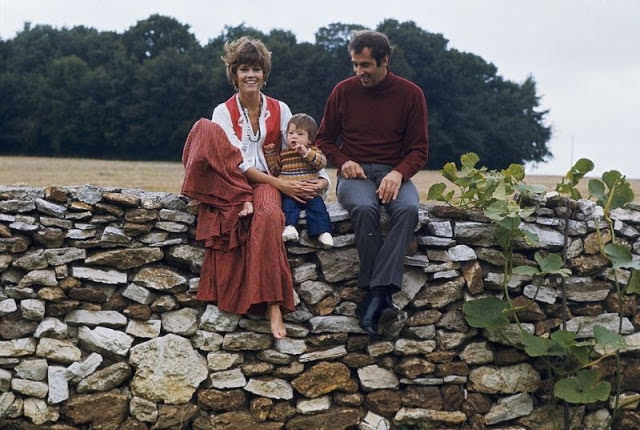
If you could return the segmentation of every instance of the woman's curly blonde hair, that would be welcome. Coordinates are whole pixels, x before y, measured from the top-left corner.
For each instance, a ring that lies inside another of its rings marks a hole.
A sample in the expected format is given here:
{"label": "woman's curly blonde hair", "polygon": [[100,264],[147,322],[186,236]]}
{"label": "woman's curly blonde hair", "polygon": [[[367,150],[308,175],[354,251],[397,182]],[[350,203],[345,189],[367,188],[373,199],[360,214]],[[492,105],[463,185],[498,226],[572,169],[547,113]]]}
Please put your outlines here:
{"label": "woman's curly blonde hair", "polygon": [[237,68],[241,65],[246,64],[252,66],[260,66],[264,74],[264,81],[267,81],[271,68],[271,54],[262,41],[244,36],[236,40],[225,43],[224,47],[225,55],[221,57],[226,66],[226,73],[228,82],[235,88],[237,87]]}

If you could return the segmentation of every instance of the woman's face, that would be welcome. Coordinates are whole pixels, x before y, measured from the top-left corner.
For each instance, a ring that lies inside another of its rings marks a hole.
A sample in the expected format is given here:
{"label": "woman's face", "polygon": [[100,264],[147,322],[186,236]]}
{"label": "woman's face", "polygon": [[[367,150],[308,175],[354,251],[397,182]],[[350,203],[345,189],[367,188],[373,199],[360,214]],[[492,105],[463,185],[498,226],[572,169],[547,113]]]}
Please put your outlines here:
{"label": "woman's face", "polygon": [[259,92],[264,83],[264,72],[260,66],[256,65],[242,64],[238,66],[236,73],[237,79],[237,87],[239,92],[251,93],[252,92]]}

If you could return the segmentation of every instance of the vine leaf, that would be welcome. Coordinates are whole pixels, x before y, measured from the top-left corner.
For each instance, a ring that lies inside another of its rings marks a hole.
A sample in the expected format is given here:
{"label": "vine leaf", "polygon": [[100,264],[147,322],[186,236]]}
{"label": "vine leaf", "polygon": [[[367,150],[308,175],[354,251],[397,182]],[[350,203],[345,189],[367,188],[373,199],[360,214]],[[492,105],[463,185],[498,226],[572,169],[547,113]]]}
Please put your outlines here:
{"label": "vine leaf", "polygon": [[513,268],[512,272],[515,274],[526,276],[530,276],[532,277],[540,273],[540,272],[536,267],[530,266],[518,266]]}
{"label": "vine leaf", "polygon": [[626,286],[626,293],[629,294],[636,294],[640,293],[640,271],[635,269],[631,269],[631,274]]}
{"label": "vine leaf", "polygon": [[545,256],[538,252],[535,252],[534,258],[538,264],[541,272],[545,274],[552,275],[559,275],[563,277],[567,277],[570,276],[571,272],[570,270],[564,267],[564,263],[561,256],[554,253],[550,253]]}
{"label": "vine leaf", "polygon": [[554,386],[554,392],[555,396],[570,403],[577,404],[588,404],[600,401],[606,401],[609,397],[611,390],[611,383],[601,380],[601,373],[595,370],[583,369],[577,372],[575,377],[562,379],[557,381]]}
{"label": "vine leaf", "polygon": [[463,306],[463,312],[467,321],[471,327],[493,329],[504,328],[510,323],[504,313],[507,308],[507,304],[503,301],[493,296],[490,296],[466,302]]}
{"label": "vine leaf", "polygon": [[624,339],[620,334],[613,332],[602,326],[596,325],[593,331],[595,339],[598,345],[602,346],[606,351],[619,350],[625,348],[627,345]]}
{"label": "vine leaf", "polygon": [[444,200],[444,194],[443,194],[446,189],[446,184],[442,183],[435,183],[429,188],[427,196],[428,200],[434,200],[439,201]]}
{"label": "vine leaf", "polygon": [[562,357],[567,355],[567,350],[562,348],[553,340],[540,337],[530,333],[525,330],[521,330],[521,342],[525,348],[525,352],[531,357],[552,356],[558,356]]}
{"label": "vine leaf", "polygon": [[634,260],[632,256],[631,251],[626,247],[618,243],[608,243],[604,248],[604,252],[606,256],[612,263],[613,269],[619,269],[623,268],[634,269],[640,269],[640,261]]}

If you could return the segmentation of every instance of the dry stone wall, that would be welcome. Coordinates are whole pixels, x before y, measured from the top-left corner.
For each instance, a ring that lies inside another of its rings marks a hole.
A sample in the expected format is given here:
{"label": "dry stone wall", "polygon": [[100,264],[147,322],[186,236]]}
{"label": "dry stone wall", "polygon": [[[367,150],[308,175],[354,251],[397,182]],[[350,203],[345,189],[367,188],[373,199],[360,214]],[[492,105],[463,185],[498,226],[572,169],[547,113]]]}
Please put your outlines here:
{"label": "dry stone wall", "polygon": [[[503,257],[494,239],[492,227],[484,217],[441,206],[422,206],[413,248],[408,251],[403,288],[392,300],[399,311],[385,322],[381,340],[373,342],[359,327],[355,307],[365,294],[354,285],[358,266],[348,214],[336,204],[329,204],[337,246],[326,251],[302,234],[299,244],[287,245],[299,302],[294,313],[286,315],[288,338],[274,341],[263,317],[230,315],[195,299],[204,250],[194,240],[197,204],[180,195],[88,186],[36,188],[0,186],[0,428],[39,429],[386,429],[460,428],[465,429],[551,429],[562,424],[562,410],[553,409],[543,367],[496,334],[468,327],[460,309],[465,299],[500,293]],[[574,274],[566,282],[568,325],[581,338],[590,339],[595,323],[617,330],[619,322],[612,269],[597,252],[593,204],[581,200],[568,223],[569,262]],[[623,356],[623,391],[628,403],[621,428],[639,428],[640,416],[640,319],[635,295],[624,298],[622,329],[628,345]],[[515,303],[533,302],[521,316],[528,330],[543,335],[558,327],[563,310],[557,283],[546,283],[537,296],[529,278],[514,276],[508,284]],[[564,245],[565,208],[544,205],[526,223],[526,228],[538,234],[543,249],[557,251]],[[638,255],[640,211],[635,207],[614,213],[616,234]],[[603,429],[611,412],[609,401],[577,409],[575,428]],[[513,257],[517,264],[531,264],[534,248],[522,246]],[[606,359],[598,366],[608,376],[613,375],[614,362]]]}

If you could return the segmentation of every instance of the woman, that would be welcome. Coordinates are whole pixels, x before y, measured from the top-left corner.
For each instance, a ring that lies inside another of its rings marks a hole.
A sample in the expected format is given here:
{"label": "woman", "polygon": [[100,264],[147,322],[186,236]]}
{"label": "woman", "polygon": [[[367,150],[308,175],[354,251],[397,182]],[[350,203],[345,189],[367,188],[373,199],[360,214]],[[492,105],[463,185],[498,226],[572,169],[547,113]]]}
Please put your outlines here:
{"label": "woman", "polygon": [[226,66],[227,79],[236,90],[236,94],[213,110],[212,124],[205,120],[197,121],[188,137],[182,157],[186,167],[182,193],[200,201],[197,239],[205,239],[206,252],[201,274],[198,299],[217,302],[219,309],[238,314],[265,312],[275,339],[287,336],[281,313],[293,311],[293,282],[282,237],[284,218],[281,208],[280,192],[300,201],[319,195],[328,185],[328,177],[323,171],[322,178],[313,183],[287,181],[270,175],[262,148],[272,143],[280,150],[291,111],[285,103],[264,95],[261,90],[265,85],[271,69],[270,53],[260,40],[243,37],[225,45],[225,54],[222,58]]}

